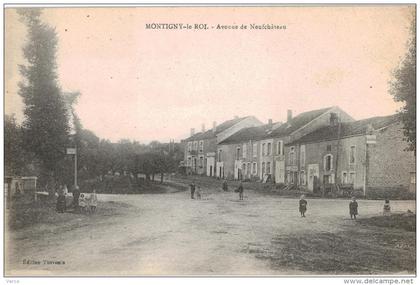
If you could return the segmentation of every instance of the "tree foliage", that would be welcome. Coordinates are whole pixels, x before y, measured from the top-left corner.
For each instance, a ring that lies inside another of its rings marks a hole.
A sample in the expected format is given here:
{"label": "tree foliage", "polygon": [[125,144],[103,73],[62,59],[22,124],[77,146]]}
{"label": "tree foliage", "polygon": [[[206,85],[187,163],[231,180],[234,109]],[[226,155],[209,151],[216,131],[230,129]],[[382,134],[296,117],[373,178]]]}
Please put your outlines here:
{"label": "tree foliage", "polygon": [[41,21],[41,11],[38,9],[18,9],[21,19],[27,28],[27,40],[23,50],[24,57],[26,60],[26,65],[20,65],[20,72],[23,78],[19,85],[19,94],[23,99],[25,107],[24,112],[25,118],[23,124],[24,131],[23,136],[24,143],[26,150],[34,154],[36,159],[40,161],[42,174],[40,178],[41,184],[44,178],[58,180],[57,176],[58,170],[63,162],[65,157],[65,149],[69,142],[68,137],[69,132],[68,115],[63,96],[58,83],[57,74],[56,54],[57,48],[57,36],[54,29]]}
{"label": "tree foliage", "polygon": [[400,111],[401,118],[404,125],[404,131],[405,139],[409,144],[407,150],[416,151],[416,22],[414,17],[411,27],[411,37],[408,42],[408,51],[398,68],[394,72],[394,79],[391,81],[390,92],[393,96],[396,102],[403,102],[404,104]]}

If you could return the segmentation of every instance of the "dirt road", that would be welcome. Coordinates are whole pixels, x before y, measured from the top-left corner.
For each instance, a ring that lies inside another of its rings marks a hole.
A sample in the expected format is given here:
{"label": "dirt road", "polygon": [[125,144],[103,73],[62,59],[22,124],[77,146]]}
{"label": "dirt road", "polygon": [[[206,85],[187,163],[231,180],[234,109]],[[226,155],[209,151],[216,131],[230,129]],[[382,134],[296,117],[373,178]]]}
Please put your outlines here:
{"label": "dirt road", "polygon": [[[292,199],[263,195],[249,191],[245,192],[245,201],[238,201],[237,193],[224,193],[217,190],[205,189],[202,200],[190,200],[188,192],[160,194],[128,195],[100,195],[100,200],[122,202],[131,205],[124,214],[106,217],[102,220],[97,219],[60,230],[60,225],[36,226],[6,237],[9,250],[6,254],[11,257],[6,262],[6,275],[113,275],[239,275],[304,274],[309,272],[290,271],[290,269],[274,269],[265,261],[257,258],[251,254],[253,247],[269,246],[271,239],[276,235],[335,232],[344,226],[358,226],[348,216],[348,200],[309,199],[307,218],[301,218],[298,212],[297,199]],[[382,209],[383,201],[359,201],[360,217],[378,214]],[[415,201],[392,201],[393,211],[415,211]],[[62,264],[44,264],[44,261],[53,262]]]}

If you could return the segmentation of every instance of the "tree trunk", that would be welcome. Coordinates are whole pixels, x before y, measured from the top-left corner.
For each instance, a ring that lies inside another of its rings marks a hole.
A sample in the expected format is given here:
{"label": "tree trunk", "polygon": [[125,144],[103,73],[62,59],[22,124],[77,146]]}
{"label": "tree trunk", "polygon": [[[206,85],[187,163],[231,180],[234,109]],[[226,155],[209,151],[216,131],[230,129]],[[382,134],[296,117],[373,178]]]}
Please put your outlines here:
{"label": "tree trunk", "polygon": [[161,172],[160,183],[163,184],[163,180],[164,174],[162,173]]}

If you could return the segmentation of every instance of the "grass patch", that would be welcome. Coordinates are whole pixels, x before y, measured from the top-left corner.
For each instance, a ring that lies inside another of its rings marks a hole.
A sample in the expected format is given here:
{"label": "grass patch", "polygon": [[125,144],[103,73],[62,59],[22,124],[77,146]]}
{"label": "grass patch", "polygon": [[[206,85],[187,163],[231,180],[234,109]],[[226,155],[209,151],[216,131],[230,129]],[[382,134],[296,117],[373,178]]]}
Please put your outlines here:
{"label": "grass patch", "polygon": [[[286,235],[275,235],[268,247],[248,245],[247,251],[258,258],[269,260],[271,265],[275,269],[283,269],[287,268],[301,270],[318,274],[370,274],[393,273],[405,273],[414,274],[416,270],[416,237],[412,227],[413,217],[399,216],[386,221],[382,217],[368,219],[359,221],[363,226],[355,226],[347,227],[342,231],[334,233],[327,232],[311,233],[302,232],[298,234]],[[411,226],[395,226],[400,222]]]}
{"label": "grass patch", "polygon": [[390,216],[379,216],[363,219],[358,219],[358,223],[365,225],[381,227],[400,229],[412,232],[416,232],[416,215],[407,213],[405,214],[394,214]]}
{"label": "grass patch", "polygon": [[[97,210],[94,214],[90,215],[78,213],[73,213],[71,207],[64,213],[60,213],[56,212],[56,204],[54,200],[49,200],[42,202],[38,201],[23,200],[19,201],[15,201],[7,213],[8,225],[9,230],[19,230],[31,226],[41,224],[45,224],[60,225],[80,218],[84,219],[99,218],[107,216],[112,216],[121,215],[125,210],[134,207],[124,203],[115,202],[111,201],[107,202],[98,202]],[[71,205],[72,198],[68,196],[67,205]]]}

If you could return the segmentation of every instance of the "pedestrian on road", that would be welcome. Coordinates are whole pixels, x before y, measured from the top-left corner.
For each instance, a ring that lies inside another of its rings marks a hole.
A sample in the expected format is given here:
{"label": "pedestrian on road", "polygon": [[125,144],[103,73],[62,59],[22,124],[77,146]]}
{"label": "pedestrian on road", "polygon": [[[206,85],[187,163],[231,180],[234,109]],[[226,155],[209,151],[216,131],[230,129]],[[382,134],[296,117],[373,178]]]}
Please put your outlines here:
{"label": "pedestrian on road", "polygon": [[194,199],[195,187],[194,179],[190,185],[191,197],[191,199]]}
{"label": "pedestrian on road", "polygon": [[222,186],[223,191],[228,191],[228,185],[227,180],[224,180]]}
{"label": "pedestrian on road", "polygon": [[239,196],[239,200],[243,200],[243,195],[244,189],[241,181],[238,188]]}
{"label": "pedestrian on road", "polygon": [[383,207],[383,215],[385,216],[389,216],[391,213],[391,209],[390,202],[387,198],[385,201],[385,203]]}
{"label": "pedestrian on road", "polygon": [[353,197],[352,196],[351,201],[349,204],[349,209],[351,218],[352,220],[354,216],[354,220],[358,214],[358,204],[355,197]]}
{"label": "pedestrian on road", "polygon": [[307,210],[307,204],[308,204],[306,200],[304,199],[305,197],[305,195],[301,195],[299,202],[299,211],[301,215],[301,217],[306,217],[305,214],[305,213]]}
{"label": "pedestrian on road", "polygon": [[199,185],[198,185],[195,191],[195,194],[198,200],[201,200],[201,189]]}

